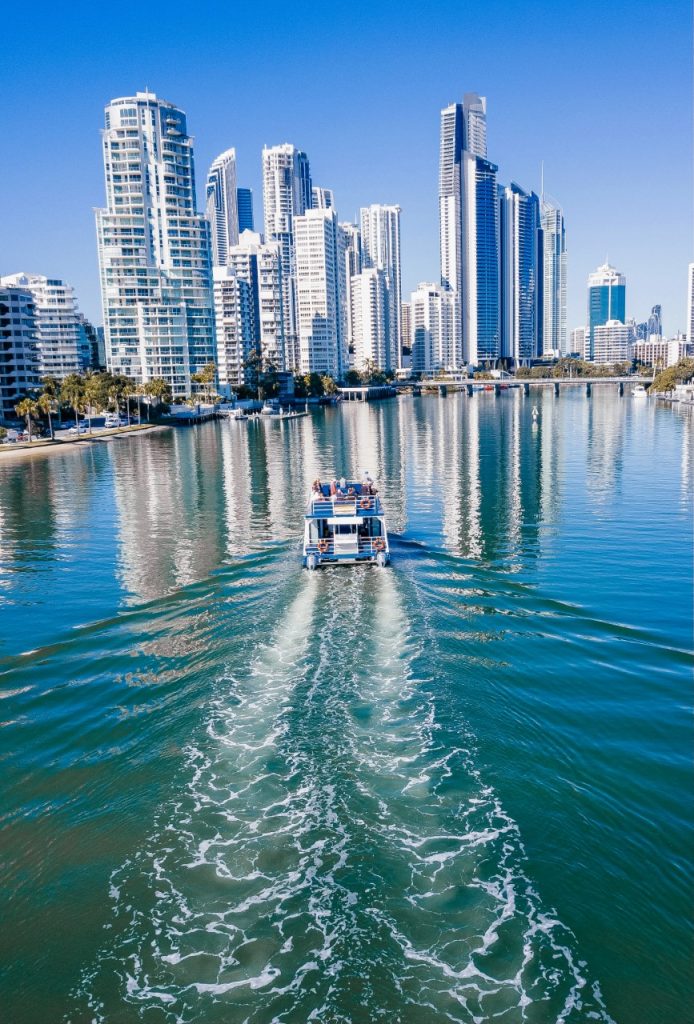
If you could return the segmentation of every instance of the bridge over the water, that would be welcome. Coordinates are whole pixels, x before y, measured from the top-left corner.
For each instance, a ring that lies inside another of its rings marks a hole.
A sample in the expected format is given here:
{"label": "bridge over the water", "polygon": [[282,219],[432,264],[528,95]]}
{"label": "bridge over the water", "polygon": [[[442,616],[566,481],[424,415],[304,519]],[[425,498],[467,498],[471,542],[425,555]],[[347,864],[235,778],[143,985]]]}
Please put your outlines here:
{"label": "bridge over the water", "polygon": [[502,391],[521,388],[524,394],[529,395],[531,389],[541,387],[552,387],[558,396],[562,387],[583,387],[587,394],[591,394],[593,386],[617,386],[620,394],[624,393],[625,386],[634,386],[640,383],[650,383],[651,378],[634,376],[620,377],[604,377],[534,378],[493,380],[472,380],[466,379],[456,380],[426,379],[419,381],[404,381],[396,382],[395,386],[398,392],[412,391],[415,395],[424,392],[436,392],[444,398],[448,392],[461,391],[471,396],[476,391],[492,391],[499,396]]}

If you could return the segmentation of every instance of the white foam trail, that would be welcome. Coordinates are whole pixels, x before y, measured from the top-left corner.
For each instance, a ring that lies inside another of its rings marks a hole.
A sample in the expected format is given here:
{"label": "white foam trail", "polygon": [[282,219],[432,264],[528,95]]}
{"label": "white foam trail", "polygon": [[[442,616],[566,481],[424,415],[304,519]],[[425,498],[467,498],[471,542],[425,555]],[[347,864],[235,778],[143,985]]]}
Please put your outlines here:
{"label": "white foam trail", "polygon": [[580,1018],[609,1022],[599,990],[577,955],[574,935],[544,909],[525,872],[525,854],[517,826],[479,775],[469,736],[451,733],[444,707],[446,679],[439,678],[426,630],[405,611],[402,589],[395,573],[356,570],[350,574],[305,575],[300,593],[243,674],[230,665],[212,702],[207,736],[187,750],[187,785],[173,804],[164,807],[150,844],[111,881],[119,935],[81,987],[95,1021],[108,1021],[108,999],[102,995],[104,969],[118,973],[127,1003],[144,1012],[155,1005],[162,1021],[235,1021],[258,1024],[296,1020],[352,1024],[359,1016],[436,1021],[526,1020],[536,1003],[559,1024]]}

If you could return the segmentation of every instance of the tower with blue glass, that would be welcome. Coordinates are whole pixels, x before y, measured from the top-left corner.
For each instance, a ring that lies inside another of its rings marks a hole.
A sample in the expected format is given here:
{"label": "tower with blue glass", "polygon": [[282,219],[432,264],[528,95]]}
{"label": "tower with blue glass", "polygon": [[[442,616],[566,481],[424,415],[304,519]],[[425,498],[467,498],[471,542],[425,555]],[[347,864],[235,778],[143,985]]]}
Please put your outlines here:
{"label": "tower with blue glass", "polygon": [[594,337],[595,327],[605,324],[609,321],[614,320],[625,323],[625,306],[626,284],[626,277],[606,262],[588,277],[588,308],[589,348],[590,360],[594,358]]}

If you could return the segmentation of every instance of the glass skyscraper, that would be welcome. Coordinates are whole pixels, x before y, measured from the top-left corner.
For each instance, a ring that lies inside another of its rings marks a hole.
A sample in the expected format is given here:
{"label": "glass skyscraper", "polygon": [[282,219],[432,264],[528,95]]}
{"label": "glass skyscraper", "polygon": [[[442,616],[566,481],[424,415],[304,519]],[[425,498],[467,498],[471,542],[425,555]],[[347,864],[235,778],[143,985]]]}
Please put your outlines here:
{"label": "glass skyscraper", "polygon": [[500,223],[501,313],[502,355],[517,365],[528,365],[540,352],[542,310],[540,281],[542,253],[540,221],[540,202],[536,193],[527,193],[514,182],[504,188],[499,187]]}
{"label": "glass skyscraper", "polygon": [[463,103],[455,103],[441,111],[439,195],[441,263],[441,281],[443,288],[459,293],[464,359],[471,365],[493,365],[500,357],[499,284],[499,213],[497,191],[497,166],[487,160],[486,117],[486,100],[473,93],[465,94]]}
{"label": "glass skyscraper", "polygon": [[254,231],[253,200],[253,194],[250,188],[237,187],[237,194],[238,226],[239,234],[246,230]]}
{"label": "glass skyscraper", "polygon": [[625,324],[625,304],[626,282],[625,277],[606,262],[588,277],[588,316],[589,338],[589,358],[593,360],[595,351],[595,326],[603,325],[610,321],[618,321]]}

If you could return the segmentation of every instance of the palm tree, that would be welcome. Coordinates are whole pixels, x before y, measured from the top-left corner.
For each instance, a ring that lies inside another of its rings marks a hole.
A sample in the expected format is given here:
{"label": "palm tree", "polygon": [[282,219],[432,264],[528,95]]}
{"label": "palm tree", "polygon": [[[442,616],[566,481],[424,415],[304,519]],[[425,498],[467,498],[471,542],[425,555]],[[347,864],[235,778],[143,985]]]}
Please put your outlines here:
{"label": "palm tree", "polygon": [[60,382],[55,376],[45,376],[42,380],[42,396],[45,395],[50,399],[50,409],[43,409],[48,413],[50,434],[52,439],[54,436],[51,418],[51,413],[57,412],[60,421],[61,417],[60,402]]}
{"label": "palm tree", "polygon": [[[172,396],[171,388],[167,381],[161,378],[153,378],[144,385],[144,391],[147,396],[156,400],[155,404],[157,407],[163,403],[171,404]],[[150,416],[150,403],[148,403],[147,416],[149,422]]]}
{"label": "palm tree", "polygon": [[94,414],[102,411],[108,405],[108,394],[106,388],[107,383],[103,378],[102,374],[88,373],[84,379],[84,399],[86,404],[89,426],[89,432],[92,433],[92,425],[91,421]]}
{"label": "palm tree", "polygon": [[209,402],[212,391],[212,386],[214,383],[217,371],[216,364],[211,361],[206,364],[200,371],[192,375],[191,379],[193,383],[202,385],[203,395]]}
{"label": "palm tree", "polygon": [[32,418],[37,417],[39,409],[37,402],[33,399],[26,397],[15,406],[15,410],[18,416],[25,418],[29,437],[30,444],[32,440]]}
{"label": "palm tree", "polygon": [[76,425],[79,429],[79,414],[84,411],[85,405],[85,381],[79,374],[70,374],[64,378],[60,388],[60,398],[62,402],[72,408],[75,414]]}
{"label": "palm tree", "polygon": [[50,395],[44,390],[40,395],[36,403],[38,409],[48,417],[49,432],[51,440],[54,440],[54,432],[52,420],[52,415],[57,409],[57,402],[56,398]]}

